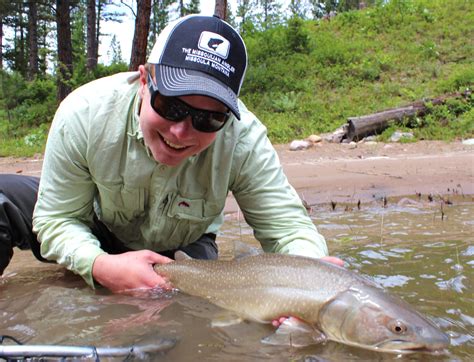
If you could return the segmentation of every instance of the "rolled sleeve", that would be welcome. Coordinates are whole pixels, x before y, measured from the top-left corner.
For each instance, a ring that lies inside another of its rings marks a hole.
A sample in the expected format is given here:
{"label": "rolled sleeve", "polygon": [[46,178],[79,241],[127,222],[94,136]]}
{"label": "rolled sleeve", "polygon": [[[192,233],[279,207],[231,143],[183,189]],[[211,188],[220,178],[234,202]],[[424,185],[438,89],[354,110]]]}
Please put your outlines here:
{"label": "rolled sleeve", "polygon": [[245,217],[247,223],[253,228],[255,237],[259,241],[266,252],[272,252],[302,255],[312,257],[322,257],[328,254],[326,243],[323,236],[319,234],[315,226],[309,217],[297,193],[289,183],[283,171],[276,152],[267,137],[265,127],[260,124],[251,129],[252,134],[247,136],[239,146],[243,149],[236,153],[244,155],[239,168],[236,172],[236,178],[232,187],[232,191]]}
{"label": "rolled sleeve", "polygon": [[88,169],[86,160],[88,131],[77,115],[71,111],[73,101],[76,108],[83,111],[87,109],[86,105],[81,105],[77,98],[71,97],[62,103],[57,112],[51,128],[45,153],[42,175],[39,187],[38,198],[33,217],[33,229],[38,235],[38,239],[41,243],[41,255],[49,260],[54,260],[68,269],[82,276],[89,285],[93,286],[92,271],[93,262],[97,256],[104,252],[100,247],[99,242],[89,229],[92,224],[95,187]]}

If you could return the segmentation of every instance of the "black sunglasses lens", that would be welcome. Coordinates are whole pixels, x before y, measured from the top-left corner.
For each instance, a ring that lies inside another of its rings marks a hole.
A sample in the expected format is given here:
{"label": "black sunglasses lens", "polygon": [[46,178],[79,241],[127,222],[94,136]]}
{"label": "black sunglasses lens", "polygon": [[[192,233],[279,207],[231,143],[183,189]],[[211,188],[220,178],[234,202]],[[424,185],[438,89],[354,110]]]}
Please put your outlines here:
{"label": "black sunglasses lens", "polygon": [[151,99],[152,108],[161,116],[169,121],[178,122],[184,120],[189,115],[191,115],[193,127],[197,130],[203,132],[216,132],[222,128],[229,117],[227,113],[214,112],[194,109],[178,99],[173,97],[167,97],[163,96],[157,92],[153,92]]}
{"label": "black sunglasses lens", "polygon": [[156,92],[152,98],[152,108],[160,115],[168,120],[173,121],[181,121],[186,118],[188,114],[188,110],[178,101],[171,97],[165,97]]}
{"label": "black sunglasses lens", "polygon": [[193,126],[198,130],[204,132],[215,132],[221,129],[224,125],[228,118],[228,115],[223,113],[207,112],[203,111],[201,112],[195,112],[193,116]]}

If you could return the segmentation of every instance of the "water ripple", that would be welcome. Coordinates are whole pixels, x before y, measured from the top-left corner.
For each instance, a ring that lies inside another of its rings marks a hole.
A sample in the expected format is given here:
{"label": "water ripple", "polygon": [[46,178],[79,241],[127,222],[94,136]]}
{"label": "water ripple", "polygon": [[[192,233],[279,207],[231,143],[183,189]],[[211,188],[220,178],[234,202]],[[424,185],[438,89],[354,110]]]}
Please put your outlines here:
{"label": "water ripple", "polygon": [[398,287],[400,287],[406,285],[409,281],[414,279],[415,278],[405,276],[403,275],[389,275],[391,276],[383,275],[378,275],[373,277],[373,278],[376,282],[377,283],[387,288]]}
{"label": "water ripple", "polygon": [[359,251],[359,255],[364,256],[370,259],[383,260],[387,260],[389,259],[382,254],[378,252],[370,250],[365,250],[360,252]]}
{"label": "water ripple", "polygon": [[446,281],[441,281],[436,283],[437,286],[442,290],[452,290],[458,293],[463,293],[463,289],[467,289],[465,285],[463,284],[463,280],[467,278],[463,275],[459,275]]}

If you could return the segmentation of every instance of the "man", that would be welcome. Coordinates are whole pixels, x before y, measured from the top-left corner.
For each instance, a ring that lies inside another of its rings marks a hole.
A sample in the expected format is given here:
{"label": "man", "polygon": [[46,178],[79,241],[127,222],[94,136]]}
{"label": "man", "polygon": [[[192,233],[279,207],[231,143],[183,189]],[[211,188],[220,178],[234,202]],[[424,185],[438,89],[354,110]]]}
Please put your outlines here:
{"label": "man", "polygon": [[[35,177],[3,174],[0,174],[0,276],[8,265],[13,255],[13,247],[17,247],[24,250],[31,248],[31,244],[37,244],[36,237],[32,232],[32,215],[35,203],[39,180]],[[38,247],[32,250],[39,259],[41,257]]]}
{"label": "man", "polygon": [[41,244],[41,257],[54,261],[79,274],[93,287],[96,282],[115,292],[131,289],[164,286],[166,282],[153,271],[153,264],[170,262],[175,250],[182,249],[194,258],[217,259],[216,235],[223,221],[222,213],[228,192],[232,191],[248,223],[265,251],[323,257],[327,254],[326,244],[308,216],[298,196],[283,174],[277,155],[266,135],[266,128],[237,100],[248,63],[245,45],[237,32],[225,22],[215,17],[192,15],[180,19],[167,26],[160,35],[145,66],[140,66],[138,72],[119,74],[86,84],[69,95],[58,108],[49,134],[33,220],[33,228]]}

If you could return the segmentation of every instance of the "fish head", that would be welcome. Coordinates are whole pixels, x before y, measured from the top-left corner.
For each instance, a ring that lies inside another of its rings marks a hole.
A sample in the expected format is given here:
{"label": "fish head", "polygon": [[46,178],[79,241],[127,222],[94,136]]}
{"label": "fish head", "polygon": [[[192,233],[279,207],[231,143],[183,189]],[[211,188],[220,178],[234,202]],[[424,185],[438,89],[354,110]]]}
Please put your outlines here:
{"label": "fish head", "polygon": [[321,328],[329,339],[352,345],[379,351],[398,353],[425,352],[437,352],[446,349],[449,345],[449,337],[444,333],[431,321],[413,309],[409,304],[398,298],[394,297],[375,287],[363,286],[348,289],[326,304],[320,313],[319,320]]}

